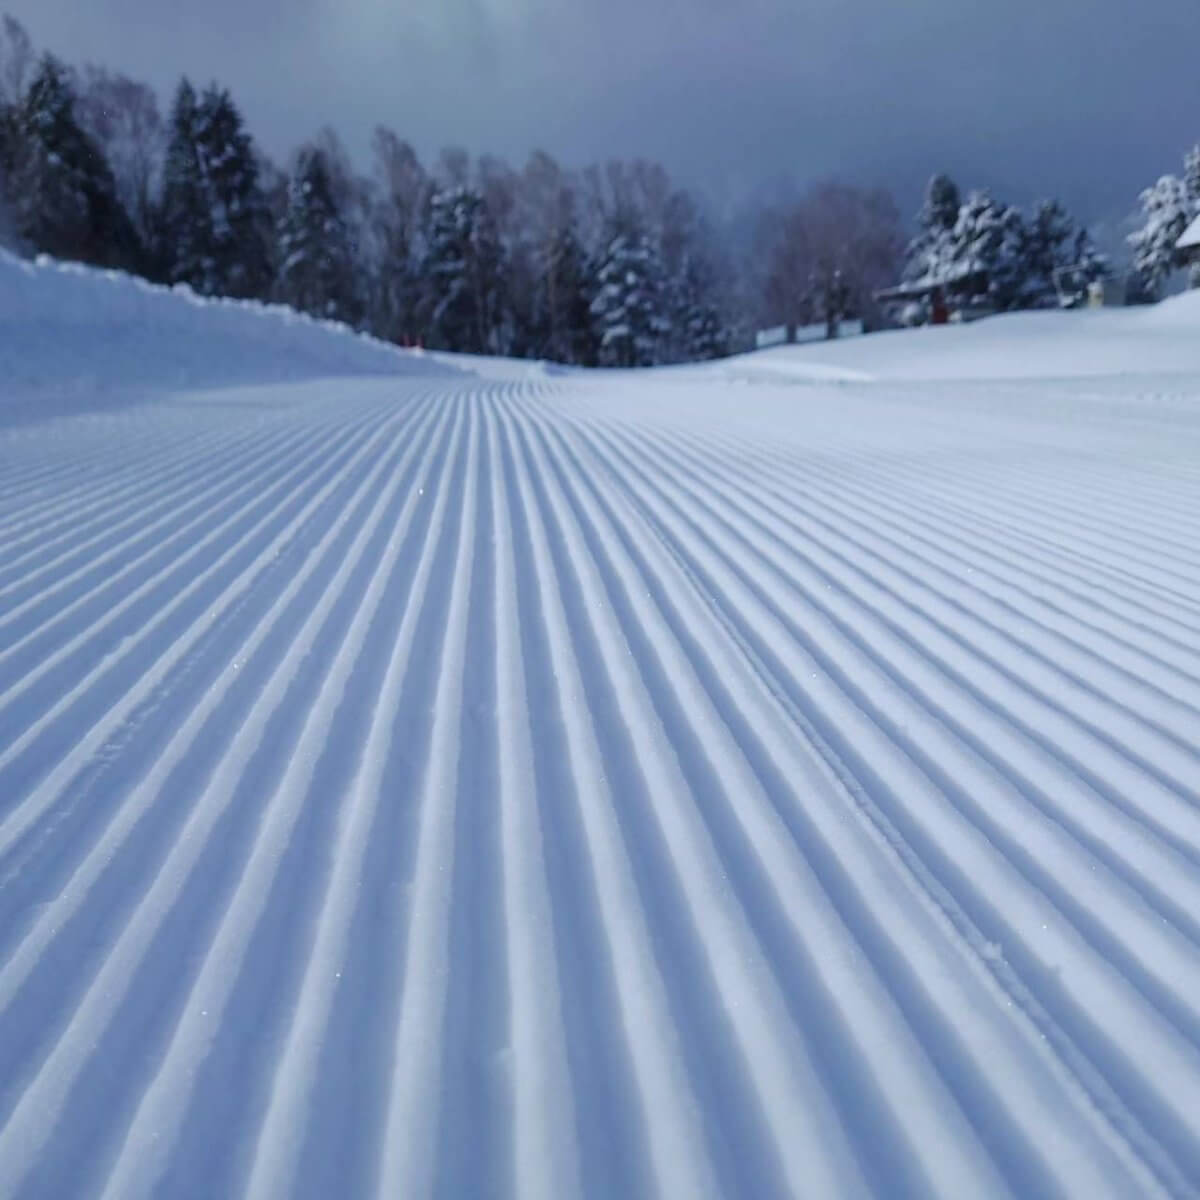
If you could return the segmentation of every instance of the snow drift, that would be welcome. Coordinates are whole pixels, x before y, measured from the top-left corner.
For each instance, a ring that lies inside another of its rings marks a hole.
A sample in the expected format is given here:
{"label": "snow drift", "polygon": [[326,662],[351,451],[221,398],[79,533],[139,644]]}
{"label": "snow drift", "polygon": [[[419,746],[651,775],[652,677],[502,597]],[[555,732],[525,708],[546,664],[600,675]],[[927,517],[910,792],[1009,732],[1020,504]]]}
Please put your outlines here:
{"label": "snow drift", "polygon": [[50,392],[63,399],[107,393],[218,386],[339,376],[452,373],[453,368],[358,333],[339,323],[317,320],[284,307],[247,301],[201,298],[185,287],[166,288],[126,274],[41,258],[30,263],[0,249],[0,404],[33,394],[44,404]]}

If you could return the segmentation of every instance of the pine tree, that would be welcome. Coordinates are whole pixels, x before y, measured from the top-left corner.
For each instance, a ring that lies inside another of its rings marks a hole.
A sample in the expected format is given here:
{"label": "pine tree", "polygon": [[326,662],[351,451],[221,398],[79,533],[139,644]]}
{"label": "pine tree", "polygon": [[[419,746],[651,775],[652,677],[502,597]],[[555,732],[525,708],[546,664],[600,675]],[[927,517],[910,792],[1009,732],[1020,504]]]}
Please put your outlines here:
{"label": "pine tree", "polygon": [[1142,192],[1140,197],[1143,219],[1143,226],[1128,238],[1133,254],[1133,266],[1148,295],[1158,295],[1168,277],[1180,264],[1177,244],[1193,215],[1185,183],[1173,175],[1165,175],[1152,187]]}
{"label": "pine tree", "polygon": [[946,176],[936,176],[930,183],[926,201],[919,217],[919,232],[909,247],[906,277],[915,282],[941,285],[949,295],[968,300],[986,295],[989,304],[1000,311],[1051,306],[1058,302],[1059,285],[1068,272],[1075,285],[1084,286],[1108,269],[1089,237],[1056,199],[1036,204],[1027,222],[1017,208],[996,201],[985,191],[974,191],[962,202],[957,189]]}
{"label": "pine tree", "polygon": [[961,205],[961,196],[957,185],[947,174],[937,174],[931,178],[927,188],[926,198],[920,218],[922,228],[951,230],[956,223]]}
{"label": "pine tree", "polygon": [[1075,286],[1081,289],[1078,298],[1084,299],[1083,290],[1092,283],[1105,278],[1110,274],[1111,268],[1108,258],[1098,250],[1090,232],[1086,227],[1081,227],[1076,234],[1071,253],[1071,262],[1075,275]]}
{"label": "pine tree", "polygon": [[211,274],[206,284],[211,293],[241,298],[266,296],[271,283],[270,220],[265,193],[260,185],[257,160],[252,142],[229,92],[214,85],[204,94],[196,114],[196,138],[206,192],[211,252]]}
{"label": "pine tree", "polygon": [[595,295],[590,309],[599,345],[600,365],[620,367],[645,367],[659,363],[663,341],[670,332],[670,324],[664,314],[662,273],[655,247],[647,235],[619,232],[609,241],[595,271]]}
{"label": "pine tree", "polygon": [[681,265],[675,288],[676,299],[673,329],[678,359],[687,362],[703,361],[722,357],[729,352],[730,339],[717,298],[717,279],[713,268],[697,254],[688,254]]}
{"label": "pine tree", "polygon": [[925,201],[918,217],[916,234],[906,250],[904,276],[909,281],[942,282],[946,275],[955,254],[953,233],[962,205],[959,189],[950,177],[944,174],[937,174],[928,183]]}
{"label": "pine tree", "polygon": [[99,265],[134,269],[140,265],[140,247],[130,219],[119,202],[112,173],[97,145],[82,129],[74,114],[75,95],[67,69],[49,54],[43,58],[12,123],[14,147],[10,199],[18,232],[36,251]]}
{"label": "pine tree", "polygon": [[253,146],[229,92],[212,85],[198,101],[186,78],[180,85],[173,108],[164,176],[163,216],[165,272],[170,282],[184,282],[201,294],[240,297],[265,297],[271,284],[270,217]]}
{"label": "pine tree", "polygon": [[1078,230],[1074,221],[1057,200],[1038,202],[1026,227],[1023,252],[1026,281],[1025,300],[1028,307],[1051,307],[1057,302],[1056,274],[1061,271],[1076,266]]}
{"label": "pine tree", "polygon": [[456,185],[436,191],[430,201],[428,239],[422,274],[426,284],[425,311],[430,344],[438,348],[468,353],[496,352],[495,339],[502,280],[501,250],[479,193],[466,185]]}
{"label": "pine tree", "polygon": [[972,293],[977,287],[983,287],[991,304],[1001,312],[1027,306],[1030,302],[1031,286],[1026,255],[1028,236],[1023,219],[1017,208],[995,202],[987,192],[975,191],[970,194],[962,206],[951,236],[952,252],[944,279],[950,289]]}
{"label": "pine tree", "polygon": [[711,299],[702,294],[695,294],[692,300],[682,309],[681,324],[684,360],[689,362],[704,361],[723,357],[729,353],[730,338],[721,313]]}
{"label": "pine tree", "polygon": [[186,76],[178,86],[170,115],[167,147],[164,161],[160,227],[161,240],[157,255],[162,273],[169,283],[184,282],[201,291],[211,271],[212,248],[202,167],[200,161],[197,129],[198,119],[197,96]]}
{"label": "pine tree", "polygon": [[329,170],[323,150],[310,146],[300,153],[289,187],[287,208],[278,230],[279,267],[275,293],[280,300],[312,315],[354,323],[359,315],[353,251],[346,225],[334,199]]}
{"label": "pine tree", "polygon": [[1050,307],[1058,303],[1064,295],[1071,304],[1084,300],[1088,285],[1108,273],[1108,261],[1099,253],[1087,228],[1079,225],[1057,200],[1037,203],[1027,225],[1023,255],[1025,276],[1024,307]]}

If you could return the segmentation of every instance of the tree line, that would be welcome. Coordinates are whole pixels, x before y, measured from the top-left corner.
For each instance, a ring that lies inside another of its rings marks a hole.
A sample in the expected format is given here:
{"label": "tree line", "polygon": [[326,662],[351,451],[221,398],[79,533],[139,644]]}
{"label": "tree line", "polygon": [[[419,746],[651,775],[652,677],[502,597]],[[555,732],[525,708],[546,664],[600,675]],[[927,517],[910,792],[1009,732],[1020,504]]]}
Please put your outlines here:
{"label": "tree line", "polygon": [[546,359],[589,365],[635,366],[716,357],[740,346],[746,336],[736,317],[735,274],[698,202],[655,164],[640,161],[572,171],[538,152],[519,170],[490,155],[473,161],[462,150],[447,150],[428,168],[404,139],[382,126],[373,135],[371,172],[359,174],[335,134],[327,130],[299,148],[283,171],[258,149],[228,88],[180,83],[164,116],[150,87],[102,68],[72,69],[50,54],[37,56],[23,28],[9,16],[0,31],[0,177],[8,242],[30,251],[133,272],[162,283],[186,285],[201,295],[278,301],[319,317],[335,319],[403,345]]}
{"label": "tree line", "polygon": [[995,199],[987,190],[973,190],[964,196],[951,177],[939,173],[929,183],[924,204],[918,216],[916,233],[905,252],[904,280],[915,287],[937,285],[947,298],[994,313],[1050,307],[1082,301],[1088,285],[1110,273],[1109,261],[1097,250],[1091,235],[1057,200],[1039,201],[1026,215],[1018,207]]}
{"label": "tree line", "polygon": [[[832,336],[846,318],[881,326],[896,318],[877,304],[876,294],[899,280],[960,290],[995,312],[1057,304],[1064,277],[1080,288],[1109,270],[1087,231],[1056,201],[1044,201],[1026,214],[980,190],[962,194],[952,179],[935,175],[911,237],[889,192],[828,180],[780,203],[762,204],[736,222],[718,222],[659,165],[639,160],[568,169],[540,151],[517,169],[496,157],[448,149],[427,165],[400,135],[381,125],[374,133],[369,171],[361,172],[328,128],[296,150],[284,168],[273,163],[255,142],[229,89],[180,81],[166,114],[147,85],[97,66],[73,67],[35,49],[21,25],[7,16],[0,25],[0,238],[22,249],[132,272],[205,295],[277,301],[403,345],[551,360],[582,365],[641,366],[711,358],[750,347],[756,327],[822,323]],[[1146,292],[1160,287],[1185,220],[1200,209],[1200,152],[1180,181],[1168,176],[1143,197],[1147,228],[1133,240],[1135,268]],[[903,315],[920,320],[929,314],[918,306]]]}
{"label": "tree line", "polygon": [[[1113,265],[1097,249],[1088,228],[1076,222],[1058,201],[1041,201],[1027,216],[1012,206],[997,202],[985,191],[973,191],[963,198],[955,182],[944,174],[931,179],[914,237],[906,250],[904,279],[912,283],[939,283],[949,291],[983,289],[979,297],[998,311],[1051,306],[1098,279],[1119,275]],[[1178,245],[1184,233],[1200,216],[1200,144],[1185,153],[1180,174],[1166,174],[1140,193],[1126,241],[1131,253],[1125,270],[1121,272],[1125,298],[1129,303],[1149,303],[1161,298],[1171,276],[1186,269],[1190,288],[1200,288],[1200,255]]]}

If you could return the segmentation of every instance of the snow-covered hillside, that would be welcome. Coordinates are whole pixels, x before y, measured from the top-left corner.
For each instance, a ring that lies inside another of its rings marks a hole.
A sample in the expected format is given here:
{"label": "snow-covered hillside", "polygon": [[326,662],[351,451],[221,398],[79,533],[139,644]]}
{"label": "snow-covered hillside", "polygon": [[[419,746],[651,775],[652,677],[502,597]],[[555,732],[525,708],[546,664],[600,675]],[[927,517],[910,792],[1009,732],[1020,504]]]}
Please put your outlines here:
{"label": "snow-covered hillside", "polygon": [[24,413],[36,415],[92,407],[102,398],[110,401],[151,394],[162,389],[370,374],[437,373],[427,361],[333,323],[317,321],[284,308],[249,302],[201,299],[185,288],[165,289],[128,275],[42,259],[32,264],[0,249],[0,400],[10,421],[18,404]]}
{"label": "snow-covered hillside", "polygon": [[[1194,1196],[1200,1165],[1200,359],[1186,375],[1183,345],[1200,341],[1180,309],[1132,315],[1118,355],[1107,318],[1061,317],[1069,353],[1016,319],[945,334],[960,366],[943,372],[922,334],[836,347],[842,383],[774,381],[743,363],[690,372],[547,375],[477,363],[475,376],[404,358],[400,374],[330,378],[331,342],[306,323],[279,326],[277,372],[311,379],[172,392],[120,407],[103,396],[143,382],[129,359],[102,349],[142,336],[120,323],[100,335],[109,281],[63,272],[64,309],[6,308],[2,354],[35,379],[47,357],[21,323],[74,325],[80,344],[60,347],[77,380],[94,369],[93,407],[51,420],[0,418],[0,1197],[50,1197],[1088,1197]],[[144,293],[146,328],[159,328],[157,306],[187,303],[195,364],[263,340],[264,316]],[[1055,382],[996,368],[1053,358]]]}
{"label": "snow-covered hillside", "polygon": [[778,347],[718,364],[717,371],[723,375],[849,381],[1062,379],[1173,373],[1200,374],[1200,292],[1189,292],[1152,307],[1017,313],[968,324],[889,332],[835,342]]}

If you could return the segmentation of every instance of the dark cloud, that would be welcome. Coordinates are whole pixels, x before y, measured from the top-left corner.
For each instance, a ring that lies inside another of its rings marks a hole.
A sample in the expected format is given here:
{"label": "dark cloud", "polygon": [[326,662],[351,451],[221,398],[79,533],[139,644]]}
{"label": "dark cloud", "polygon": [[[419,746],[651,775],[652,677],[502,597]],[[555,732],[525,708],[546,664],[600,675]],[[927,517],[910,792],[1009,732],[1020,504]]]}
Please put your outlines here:
{"label": "dark cloud", "polygon": [[1190,0],[1016,0],[986,5],[970,0],[415,0],[208,0],[201,6],[151,0],[7,0],[40,44],[76,61],[103,61],[168,89],[180,72],[221,79],[234,88],[261,139],[276,154],[328,122],[361,151],[375,122],[389,123],[426,153],[447,142],[518,157],[539,145],[574,163],[612,155],[649,154],[720,195],[735,195],[764,180],[786,174],[804,180],[834,173],[893,184],[910,203],[924,177],[939,167],[1018,199],[1055,191],[1092,216],[1116,215],[1132,207],[1138,189],[1163,171],[1176,169],[1184,146],[1200,138],[1200,99],[1194,60],[1200,36],[1200,5]]}

